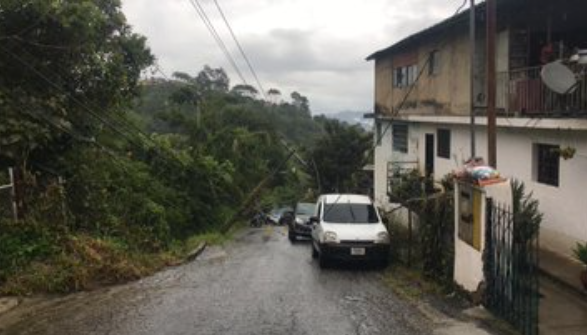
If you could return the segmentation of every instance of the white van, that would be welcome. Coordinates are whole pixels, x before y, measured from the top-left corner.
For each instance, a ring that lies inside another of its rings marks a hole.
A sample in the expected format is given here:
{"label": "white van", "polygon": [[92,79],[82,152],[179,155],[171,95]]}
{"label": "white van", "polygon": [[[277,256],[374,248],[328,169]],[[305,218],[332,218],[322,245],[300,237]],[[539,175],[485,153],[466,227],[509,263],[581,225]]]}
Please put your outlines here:
{"label": "white van", "polygon": [[378,212],[370,198],[364,195],[346,194],[329,194],[320,196],[317,202],[315,214],[311,219],[313,225],[312,232],[312,256],[319,259],[320,267],[325,267],[333,260],[370,260],[378,262],[382,266],[386,266],[389,260],[390,236]]}

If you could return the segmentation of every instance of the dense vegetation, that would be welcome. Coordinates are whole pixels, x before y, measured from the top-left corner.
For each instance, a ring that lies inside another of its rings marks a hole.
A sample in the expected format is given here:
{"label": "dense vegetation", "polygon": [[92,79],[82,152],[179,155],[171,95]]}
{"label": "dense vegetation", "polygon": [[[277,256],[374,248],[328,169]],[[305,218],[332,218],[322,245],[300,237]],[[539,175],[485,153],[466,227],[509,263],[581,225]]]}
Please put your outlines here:
{"label": "dense vegetation", "polygon": [[255,88],[245,85],[232,85],[224,70],[206,66],[194,76],[179,72],[170,79],[155,78],[141,81],[141,76],[154,60],[144,37],[134,34],[126,23],[118,0],[87,0],[71,2],[36,0],[6,2],[0,12],[0,183],[7,183],[5,172],[11,166],[15,173],[18,220],[11,219],[9,202],[0,202],[0,293],[27,293],[41,291],[67,291],[87,288],[96,283],[116,282],[140,277],[162,266],[175,263],[203,234],[225,229],[236,219],[242,219],[258,208],[293,202],[302,197],[314,197],[320,179],[323,191],[346,190],[354,187],[358,172],[366,160],[365,151],[369,146],[370,136],[357,128],[323,118],[311,118],[309,99],[294,91],[285,102],[277,89],[271,89],[262,100]]}

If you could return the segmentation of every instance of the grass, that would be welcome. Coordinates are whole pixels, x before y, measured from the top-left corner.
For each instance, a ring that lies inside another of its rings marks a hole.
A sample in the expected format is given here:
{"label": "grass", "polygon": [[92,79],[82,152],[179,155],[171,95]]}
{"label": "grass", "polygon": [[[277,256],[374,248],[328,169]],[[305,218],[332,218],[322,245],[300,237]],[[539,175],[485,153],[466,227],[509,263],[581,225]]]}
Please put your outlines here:
{"label": "grass", "polygon": [[178,265],[184,262],[187,255],[204,242],[210,245],[222,245],[231,240],[233,235],[239,227],[226,234],[211,232],[192,236],[185,240],[172,242],[168,249],[160,252],[147,253],[130,248],[120,241],[106,238],[98,238],[87,235],[71,235],[65,241],[60,252],[41,261],[35,261],[6,276],[5,280],[0,285],[0,295],[9,295],[24,296],[39,293],[66,293],[84,290],[89,290],[102,286],[123,283],[139,279],[152,274],[166,267]]}
{"label": "grass", "polygon": [[424,277],[420,270],[415,269],[411,269],[399,264],[394,264],[384,272],[384,282],[391,287],[394,292],[405,299],[411,300],[421,298],[428,294],[440,295],[446,292],[446,288],[435,282]]}

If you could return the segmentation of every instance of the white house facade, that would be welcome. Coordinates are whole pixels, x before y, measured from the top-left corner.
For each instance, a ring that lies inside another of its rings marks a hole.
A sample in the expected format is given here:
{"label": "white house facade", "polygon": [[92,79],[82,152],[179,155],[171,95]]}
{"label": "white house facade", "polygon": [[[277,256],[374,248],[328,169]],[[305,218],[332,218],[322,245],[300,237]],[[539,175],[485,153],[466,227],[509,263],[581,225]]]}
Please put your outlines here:
{"label": "white house facade", "polygon": [[[499,1],[497,48],[497,169],[503,177],[519,179],[540,203],[540,210],[544,216],[540,234],[541,247],[569,257],[576,243],[587,241],[587,122],[587,66],[582,67],[569,61],[578,48],[587,48],[587,23],[579,13],[587,12],[587,4],[561,0],[555,8],[546,0]],[[375,140],[379,142],[375,150],[374,173],[374,198],[381,207],[389,207],[390,175],[399,169],[417,168],[423,175],[431,175],[438,180],[458,169],[471,156],[470,105],[475,104],[476,123],[475,130],[476,156],[487,157],[484,34],[477,35],[475,66],[470,66],[470,46],[468,36],[468,13],[462,13],[374,53],[367,58],[375,62]],[[578,84],[566,94],[557,94],[546,86],[541,76],[541,68],[554,60],[560,60],[577,74]],[[483,30],[483,3],[478,6],[479,30]],[[473,96],[469,89],[474,82]],[[517,15],[522,10],[526,15]]]}

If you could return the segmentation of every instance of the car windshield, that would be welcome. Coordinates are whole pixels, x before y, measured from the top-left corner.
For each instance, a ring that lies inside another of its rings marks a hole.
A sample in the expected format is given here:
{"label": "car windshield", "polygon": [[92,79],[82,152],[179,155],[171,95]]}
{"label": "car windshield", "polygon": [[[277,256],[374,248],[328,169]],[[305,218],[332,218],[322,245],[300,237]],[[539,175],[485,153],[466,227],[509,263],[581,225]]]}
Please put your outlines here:
{"label": "car windshield", "polygon": [[296,215],[304,215],[309,216],[314,215],[315,209],[315,204],[311,203],[298,203],[298,205],[296,207]]}
{"label": "car windshield", "polygon": [[334,223],[364,224],[377,223],[379,220],[374,207],[370,204],[334,203],[336,204],[326,204],[324,212],[324,221]]}

